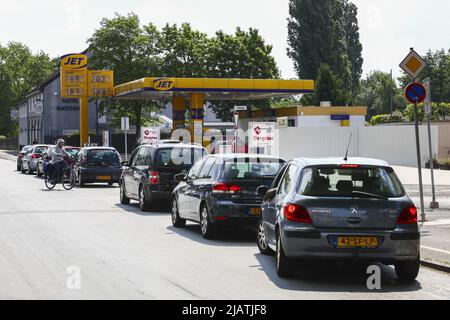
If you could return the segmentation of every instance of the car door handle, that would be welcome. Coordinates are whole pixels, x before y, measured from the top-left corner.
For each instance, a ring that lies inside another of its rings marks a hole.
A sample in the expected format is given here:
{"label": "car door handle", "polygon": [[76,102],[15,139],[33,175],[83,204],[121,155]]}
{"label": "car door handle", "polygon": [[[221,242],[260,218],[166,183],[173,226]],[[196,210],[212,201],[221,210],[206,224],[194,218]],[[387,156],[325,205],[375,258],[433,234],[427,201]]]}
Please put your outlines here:
{"label": "car door handle", "polygon": [[350,224],[357,225],[355,224],[360,224],[362,220],[361,218],[355,217],[350,217],[352,218],[348,218],[347,221]]}

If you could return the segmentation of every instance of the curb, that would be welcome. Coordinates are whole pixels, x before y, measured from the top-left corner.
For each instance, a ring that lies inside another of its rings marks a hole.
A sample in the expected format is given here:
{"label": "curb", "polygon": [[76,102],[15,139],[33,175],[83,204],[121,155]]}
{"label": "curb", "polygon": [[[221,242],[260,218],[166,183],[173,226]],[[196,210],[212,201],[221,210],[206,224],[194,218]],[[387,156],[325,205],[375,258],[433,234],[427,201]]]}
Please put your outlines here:
{"label": "curb", "polygon": [[438,264],[433,262],[422,260],[421,259],[420,264],[423,266],[433,269],[443,272],[450,273],[450,266],[442,265],[443,264]]}

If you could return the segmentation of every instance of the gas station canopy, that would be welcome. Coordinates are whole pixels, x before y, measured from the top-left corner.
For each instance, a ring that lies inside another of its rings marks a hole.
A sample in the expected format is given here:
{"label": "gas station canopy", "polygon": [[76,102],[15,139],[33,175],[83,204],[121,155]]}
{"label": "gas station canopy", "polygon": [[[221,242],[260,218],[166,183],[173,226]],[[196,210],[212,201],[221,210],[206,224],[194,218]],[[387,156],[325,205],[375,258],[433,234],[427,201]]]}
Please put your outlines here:
{"label": "gas station canopy", "polygon": [[218,100],[256,100],[277,97],[289,96],[308,93],[312,93],[314,89],[314,80],[287,80],[265,79],[225,79],[203,78],[156,78],[148,77],[124,84],[115,87],[115,98],[125,100],[154,100],[169,99],[175,96],[182,96],[188,98],[193,94],[204,94],[204,99],[209,101]]}

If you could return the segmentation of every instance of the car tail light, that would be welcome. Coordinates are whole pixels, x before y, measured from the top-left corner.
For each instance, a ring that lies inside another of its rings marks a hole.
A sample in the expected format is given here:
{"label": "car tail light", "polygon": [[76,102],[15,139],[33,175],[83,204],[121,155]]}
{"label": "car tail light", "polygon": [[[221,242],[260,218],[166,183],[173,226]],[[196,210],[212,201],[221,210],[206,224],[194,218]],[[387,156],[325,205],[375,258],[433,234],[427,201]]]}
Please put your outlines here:
{"label": "car tail light", "polygon": [[31,158],[36,159],[40,158],[40,155],[38,154],[33,154],[32,153]]}
{"label": "car tail light", "polygon": [[343,170],[344,169],[359,168],[360,166],[356,164],[344,164],[340,166]]}
{"label": "car tail light", "polygon": [[213,185],[213,193],[224,193],[235,194],[240,192],[241,190],[240,186],[232,184],[220,183]]}
{"label": "car tail light", "polygon": [[417,223],[417,210],[415,206],[410,206],[405,208],[401,211],[401,212],[399,217],[397,221],[397,224],[403,224],[401,225]]}
{"label": "car tail light", "polygon": [[301,206],[293,204],[289,204],[284,207],[284,214],[287,219],[291,221],[305,223],[312,223],[312,220],[309,214],[307,209]]}
{"label": "car tail light", "polygon": [[159,173],[157,171],[154,171],[150,172],[149,178],[150,184],[154,185],[159,184],[159,178],[160,180]]}

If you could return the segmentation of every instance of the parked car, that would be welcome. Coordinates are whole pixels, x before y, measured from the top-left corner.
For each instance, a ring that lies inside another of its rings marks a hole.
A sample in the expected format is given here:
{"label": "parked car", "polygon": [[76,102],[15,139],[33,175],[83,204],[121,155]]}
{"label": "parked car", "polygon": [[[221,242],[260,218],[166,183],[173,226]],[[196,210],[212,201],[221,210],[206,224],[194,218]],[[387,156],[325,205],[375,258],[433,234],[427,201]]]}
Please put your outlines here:
{"label": "parked car", "polygon": [[256,228],[261,214],[261,205],[263,198],[257,192],[258,187],[271,185],[273,180],[283,166],[285,161],[279,158],[260,155],[236,154],[219,154],[205,157],[193,166],[188,174],[181,174],[175,177],[180,183],[173,192],[172,209],[172,222],[175,227],[184,227],[187,220],[200,223],[202,236],[206,238],[212,238],[215,234],[215,230],[218,225],[245,226],[252,226]]}
{"label": "parked car", "polygon": [[139,201],[141,210],[146,211],[150,210],[153,203],[157,203],[165,202],[169,204],[172,196],[172,192],[176,185],[174,176],[182,172],[186,172],[192,167],[194,163],[207,154],[206,149],[198,145],[182,144],[166,144],[154,144],[142,145],[133,151],[129,162],[125,164],[126,167],[119,182],[120,186],[120,200],[121,204],[129,204],[131,199]]}
{"label": "parked car", "polygon": [[34,170],[35,172],[37,168],[37,163],[38,161],[46,150],[48,149],[48,145],[34,145],[26,152],[21,161],[21,172],[24,173],[33,174]]}
{"label": "parked car", "polygon": [[115,148],[109,147],[85,147],[78,152],[74,166],[74,170],[79,187],[83,187],[88,183],[106,183],[111,186],[115,183],[118,183],[123,169],[121,162],[122,162],[120,155]]}
{"label": "parked car", "polygon": [[18,154],[16,162],[17,164],[17,171],[22,171],[22,159],[28,150],[31,149],[32,146],[30,145],[26,145],[28,146],[24,146],[22,149]]}
{"label": "parked car", "polygon": [[[52,158],[48,156],[48,148],[42,155],[42,157],[38,159],[37,165],[36,174],[39,178],[40,177],[44,175],[44,171],[47,165],[51,159]],[[76,147],[67,146],[63,148],[68,152],[71,157],[69,161],[70,166],[75,164],[76,157],[81,149],[82,148]]]}
{"label": "parked car", "polygon": [[399,280],[413,280],[418,276],[420,257],[420,235],[417,222],[417,210],[413,203],[407,196],[401,183],[391,167],[384,161],[370,159],[354,158],[347,161],[340,159],[293,159],[276,178],[270,190],[265,187],[259,190],[260,194],[266,193],[262,208],[262,216],[258,232],[257,243],[262,254],[276,253],[276,263],[278,276],[287,277],[293,274],[296,266],[300,266],[302,260],[313,259],[365,261],[377,261],[387,264],[393,264]]}

